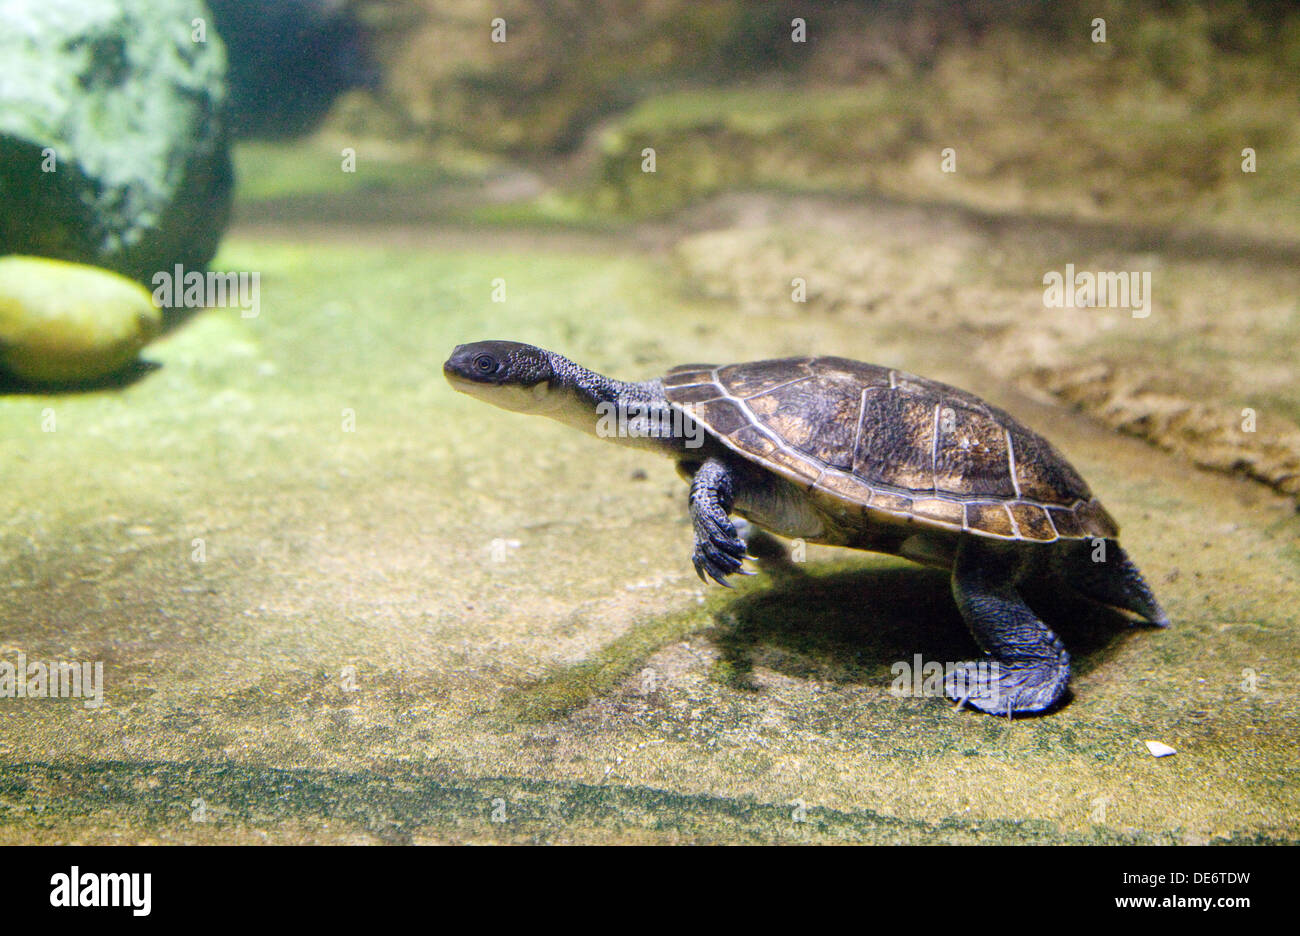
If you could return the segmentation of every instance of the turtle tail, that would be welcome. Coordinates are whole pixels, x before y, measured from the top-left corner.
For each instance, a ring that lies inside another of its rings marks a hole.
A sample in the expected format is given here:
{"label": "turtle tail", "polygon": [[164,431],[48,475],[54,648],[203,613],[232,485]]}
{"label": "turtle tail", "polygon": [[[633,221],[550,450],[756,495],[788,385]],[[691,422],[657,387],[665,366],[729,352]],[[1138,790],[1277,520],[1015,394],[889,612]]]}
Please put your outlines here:
{"label": "turtle tail", "polygon": [[1138,569],[1114,539],[1062,540],[1053,557],[1053,566],[1062,580],[1089,599],[1136,614],[1154,626],[1167,627],[1171,622]]}

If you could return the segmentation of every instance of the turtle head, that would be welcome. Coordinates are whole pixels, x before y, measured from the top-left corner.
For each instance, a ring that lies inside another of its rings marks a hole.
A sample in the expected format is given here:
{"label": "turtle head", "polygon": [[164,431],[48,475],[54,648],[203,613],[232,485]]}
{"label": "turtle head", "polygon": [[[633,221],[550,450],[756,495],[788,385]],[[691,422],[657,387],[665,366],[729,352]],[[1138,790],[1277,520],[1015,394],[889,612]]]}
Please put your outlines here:
{"label": "turtle head", "polygon": [[551,353],[530,344],[500,340],[491,340],[459,345],[444,364],[444,375],[454,389],[508,410],[527,413],[544,412],[553,406],[553,385],[557,377]]}
{"label": "turtle head", "polygon": [[541,415],[600,437],[674,454],[680,446],[680,438],[659,433],[621,431],[628,420],[645,422],[652,416],[671,425],[672,415],[659,380],[636,383],[619,382],[589,370],[561,355],[529,344],[499,340],[466,343],[455,348],[443,367],[445,377],[455,389],[506,410]]}

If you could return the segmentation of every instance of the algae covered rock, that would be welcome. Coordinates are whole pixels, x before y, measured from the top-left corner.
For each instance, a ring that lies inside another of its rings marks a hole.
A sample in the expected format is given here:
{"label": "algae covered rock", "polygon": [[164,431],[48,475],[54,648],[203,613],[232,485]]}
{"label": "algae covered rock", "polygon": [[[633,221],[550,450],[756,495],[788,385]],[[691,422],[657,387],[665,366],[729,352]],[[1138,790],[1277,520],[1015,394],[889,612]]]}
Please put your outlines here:
{"label": "algae covered rock", "polygon": [[13,256],[0,258],[0,369],[29,382],[84,382],[107,376],[133,361],[141,348],[157,335],[161,327],[161,312],[153,303],[150,293],[134,281],[103,269],[45,258]]}
{"label": "algae covered rock", "polygon": [[221,119],[226,94],[224,50],[202,0],[5,0],[0,7],[0,164],[0,253],[32,254],[95,264],[147,283],[152,272],[179,263],[198,269],[212,258],[228,219],[233,182],[227,138]]}

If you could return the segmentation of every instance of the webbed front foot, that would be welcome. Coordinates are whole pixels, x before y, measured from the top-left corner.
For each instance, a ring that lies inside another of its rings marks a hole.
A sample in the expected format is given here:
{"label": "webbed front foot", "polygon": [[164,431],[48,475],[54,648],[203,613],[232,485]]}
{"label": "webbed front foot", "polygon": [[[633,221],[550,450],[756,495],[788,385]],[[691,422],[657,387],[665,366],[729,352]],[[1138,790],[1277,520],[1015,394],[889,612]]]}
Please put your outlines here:
{"label": "webbed front foot", "polygon": [[720,459],[710,458],[694,474],[690,495],[690,505],[695,535],[695,547],[691,559],[701,580],[708,582],[707,576],[720,584],[730,587],[727,576],[733,574],[754,574],[743,568],[743,561],[747,554],[747,546],[728,515],[734,500],[731,475],[728,468]]}
{"label": "webbed front foot", "polygon": [[723,529],[701,535],[697,526],[697,537],[692,559],[695,568],[702,581],[708,581],[706,574],[721,585],[731,587],[725,576],[733,574],[752,574],[743,568],[743,560],[746,554],[746,546],[743,540],[733,534],[729,539]]}

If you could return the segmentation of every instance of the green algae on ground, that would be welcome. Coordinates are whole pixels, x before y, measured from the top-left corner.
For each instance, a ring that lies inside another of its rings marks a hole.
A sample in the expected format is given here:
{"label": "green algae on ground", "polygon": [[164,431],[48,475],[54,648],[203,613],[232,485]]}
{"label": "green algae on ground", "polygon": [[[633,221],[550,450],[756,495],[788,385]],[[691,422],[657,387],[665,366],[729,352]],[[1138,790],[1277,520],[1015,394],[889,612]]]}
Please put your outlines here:
{"label": "green algae on ground", "polygon": [[[404,772],[384,773],[262,768],[204,761],[182,763],[105,761],[71,768],[39,761],[15,765],[0,775],[0,802],[12,843],[48,843],[48,837],[94,816],[95,827],[75,834],[79,844],[127,844],[336,842],[402,844],[497,842],[539,844],[622,842],[673,843],[1005,844],[1061,841],[1077,844],[1182,844],[1185,840],[1176,830],[1154,836],[1102,826],[1064,835],[1049,822],[952,818],[933,823],[885,815],[868,808],[846,811],[801,802],[773,803],[645,788],[490,777],[472,780]],[[1285,840],[1265,835],[1215,838],[1213,844],[1284,844]]]}
{"label": "green algae on ground", "polygon": [[702,609],[688,609],[652,622],[637,624],[623,636],[604,646],[579,663],[559,669],[540,680],[520,688],[504,700],[505,710],[521,721],[548,721],[561,718],[591,702],[600,695],[608,692],[640,666],[656,651],[671,641],[683,639],[704,625],[706,617]]}
{"label": "green algae on ground", "polygon": [[[0,700],[0,839],[7,841],[896,841],[1149,842],[1295,840],[1300,783],[1294,768],[1297,576],[1296,519],[1270,491],[1206,473],[1067,412],[1018,396],[957,347],[916,324],[910,304],[882,302],[873,318],[776,317],[742,328],[729,304],[683,298],[664,264],[612,238],[407,230],[376,235],[319,229],[229,240],[221,265],[262,271],[262,315],[205,310],[152,346],[161,369],[114,394],[0,396],[0,435],[27,454],[9,464],[0,516],[0,658],[104,660],[106,706],[88,710],[75,700]],[[741,360],[827,348],[947,379],[993,397],[1063,447],[1124,526],[1125,545],[1150,573],[1176,624],[1169,632],[1127,632],[1111,617],[1082,618],[1067,636],[1079,659],[1072,703],[1054,716],[1013,722],[956,712],[943,698],[894,698],[888,664],[915,653],[960,660],[973,651],[940,575],[871,557],[811,549],[803,573],[707,594],[690,567],[685,488],[668,463],[539,421],[486,409],[448,389],[438,369],[453,344],[495,335],[552,346],[619,378],[649,377],[687,359]],[[1180,752],[1157,762],[1140,744],[1150,737]],[[41,433],[41,412],[54,406],[60,431]],[[205,800],[212,823],[193,820],[194,799]],[[519,821],[492,822],[495,798]],[[506,280],[507,302],[491,301],[495,278]],[[806,804],[809,823],[791,821],[795,801]],[[731,665],[750,689],[719,677]]]}
{"label": "green algae on ground", "polygon": [[399,189],[407,193],[466,178],[468,173],[449,170],[444,159],[435,159],[431,153],[416,157],[399,146],[369,139],[360,146],[334,145],[329,141],[314,138],[304,141],[267,143],[259,141],[243,141],[233,148],[233,159],[239,186],[238,195],[241,206],[293,197],[359,194],[373,196],[377,193]]}

